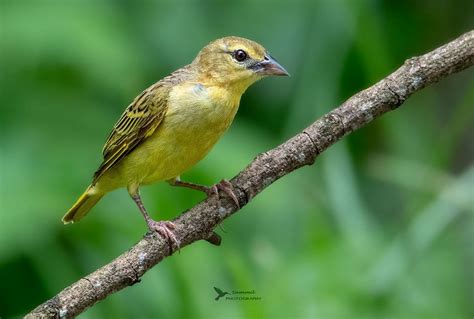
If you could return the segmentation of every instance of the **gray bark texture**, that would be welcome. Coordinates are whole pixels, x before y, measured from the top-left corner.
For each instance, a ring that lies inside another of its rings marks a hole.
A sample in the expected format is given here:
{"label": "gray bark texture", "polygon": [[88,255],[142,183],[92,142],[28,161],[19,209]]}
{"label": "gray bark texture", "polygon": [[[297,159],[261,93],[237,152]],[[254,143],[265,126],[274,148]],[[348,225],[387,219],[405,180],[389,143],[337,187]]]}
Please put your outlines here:
{"label": "gray bark texture", "polygon": [[[344,136],[364,126],[383,114],[399,107],[413,93],[454,73],[471,67],[474,63],[474,31],[470,31],[450,42],[424,55],[406,60],[400,68],[377,83],[353,96],[340,106],[323,116],[301,132],[287,141],[273,149],[259,155],[231,181],[242,208],[264,189],[281,177],[303,166],[313,164],[317,156]],[[111,262],[74,283],[27,314],[26,318],[72,318],[117,291],[139,282],[144,273],[173,253],[168,242],[156,234],[148,233],[135,245]],[[190,244],[203,239],[215,244],[221,241],[213,231],[215,227],[238,210],[234,202],[221,191],[220,208],[214,199],[205,200],[173,220],[177,227],[174,234],[181,243],[181,249]]]}

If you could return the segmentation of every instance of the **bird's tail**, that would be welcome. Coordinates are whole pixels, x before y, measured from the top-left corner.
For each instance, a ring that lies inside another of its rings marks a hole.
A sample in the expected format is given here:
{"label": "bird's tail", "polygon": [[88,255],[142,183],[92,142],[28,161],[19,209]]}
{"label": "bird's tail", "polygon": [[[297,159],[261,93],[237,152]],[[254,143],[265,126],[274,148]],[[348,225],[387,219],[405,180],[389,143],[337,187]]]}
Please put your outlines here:
{"label": "bird's tail", "polygon": [[91,186],[89,186],[86,191],[82,194],[76,202],[62,218],[62,222],[65,224],[74,222],[78,221],[86,215],[90,210],[103,196],[103,194],[95,194],[93,191]]}

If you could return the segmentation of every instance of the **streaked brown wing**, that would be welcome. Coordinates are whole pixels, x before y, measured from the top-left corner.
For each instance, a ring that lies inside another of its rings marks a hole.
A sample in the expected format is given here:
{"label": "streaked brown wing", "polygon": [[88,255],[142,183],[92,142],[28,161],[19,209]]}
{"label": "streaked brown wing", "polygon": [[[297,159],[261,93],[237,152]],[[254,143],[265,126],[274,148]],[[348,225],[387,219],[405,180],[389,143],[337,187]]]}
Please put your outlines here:
{"label": "streaked brown wing", "polygon": [[153,133],[162,121],[167,108],[167,99],[169,91],[169,86],[163,84],[159,82],[146,90],[133,101],[127,108],[115,125],[106,142],[103,149],[104,160],[94,175],[93,184],[110,168],[127,155],[145,139]]}

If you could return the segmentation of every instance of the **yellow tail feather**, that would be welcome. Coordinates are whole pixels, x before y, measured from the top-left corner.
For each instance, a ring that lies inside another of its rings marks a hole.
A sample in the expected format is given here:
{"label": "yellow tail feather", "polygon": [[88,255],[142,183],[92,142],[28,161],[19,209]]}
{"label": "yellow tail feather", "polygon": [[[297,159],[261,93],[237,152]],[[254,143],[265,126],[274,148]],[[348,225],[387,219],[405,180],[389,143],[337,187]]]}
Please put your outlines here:
{"label": "yellow tail feather", "polygon": [[78,221],[86,215],[90,210],[103,196],[103,194],[92,194],[90,185],[87,189],[80,197],[64,216],[61,221],[65,224],[74,222]]}

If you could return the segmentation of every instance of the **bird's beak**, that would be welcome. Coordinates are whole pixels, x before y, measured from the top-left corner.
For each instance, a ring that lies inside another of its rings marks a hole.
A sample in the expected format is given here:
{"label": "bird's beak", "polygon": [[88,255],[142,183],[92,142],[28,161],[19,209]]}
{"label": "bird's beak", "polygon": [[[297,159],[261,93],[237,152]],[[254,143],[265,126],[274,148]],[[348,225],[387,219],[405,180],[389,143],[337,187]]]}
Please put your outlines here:
{"label": "bird's beak", "polygon": [[266,54],[263,60],[259,62],[258,62],[251,67],[257,73],[263,75],[285,76],[289,76],[289,74],[285,69],[285,68],[278,63],[275,59],[268,54]]}

